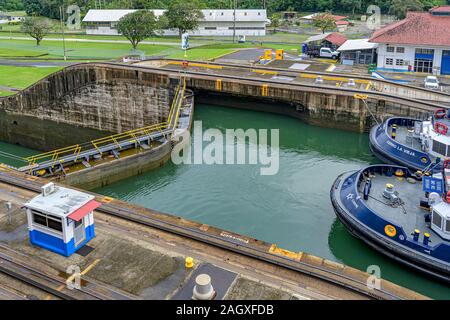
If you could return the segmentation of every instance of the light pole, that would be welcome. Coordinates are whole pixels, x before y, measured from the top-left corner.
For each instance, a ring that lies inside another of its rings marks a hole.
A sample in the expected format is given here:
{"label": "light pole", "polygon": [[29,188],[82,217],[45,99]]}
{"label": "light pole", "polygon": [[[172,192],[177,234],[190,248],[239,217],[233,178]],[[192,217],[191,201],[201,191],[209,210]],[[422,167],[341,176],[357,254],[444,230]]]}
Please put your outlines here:
{"label": "light pole", "polygon": [[62,34],[63,46],[64,57],[64,61],[68,60],[67,59],[66,54],[65,40],[64,25],[63,19],[64,19],[63,13],[62,6],[60,6],[60,18]]}
{"label": "light pole", "polygon": [[233,21],[233,43],[235,43],[236,29],[236,14],[237,0],[234,0],[234,4]]}

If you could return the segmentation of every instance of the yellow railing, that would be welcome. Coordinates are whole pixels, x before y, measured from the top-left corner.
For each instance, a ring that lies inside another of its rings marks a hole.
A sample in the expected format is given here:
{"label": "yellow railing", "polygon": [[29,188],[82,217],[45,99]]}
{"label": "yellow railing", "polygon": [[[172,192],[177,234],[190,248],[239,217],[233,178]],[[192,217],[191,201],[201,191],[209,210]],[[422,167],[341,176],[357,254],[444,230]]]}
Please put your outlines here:
{"label": "yellow railing", "polygon": [[[120,148],[120,142],[131,139],[136,139],[141,136],[146,135],[150,135],[152,132],[161,131],[168,128],[173,124],[175,127],[178,121],[179,112],[183,99],[186,87],[186,81],[183,77],[183,83],[177,87],[171,106],[167,120],[161,123],[156,124],[141,128],[135,129],[120,133],[97,139],[81,144],[74,145],[32,156],[25,158],[28,161],[29,165],[33,165],[39,162],[51,160],[54,166],[57,162],[61,162],[61,158],[72,155],[75,155],[77,160],[82,151],[90,150],[96,148],[101,155],[100,147],[111,144],[115,144]],[[174,116],[176,122],[172,122]]]}

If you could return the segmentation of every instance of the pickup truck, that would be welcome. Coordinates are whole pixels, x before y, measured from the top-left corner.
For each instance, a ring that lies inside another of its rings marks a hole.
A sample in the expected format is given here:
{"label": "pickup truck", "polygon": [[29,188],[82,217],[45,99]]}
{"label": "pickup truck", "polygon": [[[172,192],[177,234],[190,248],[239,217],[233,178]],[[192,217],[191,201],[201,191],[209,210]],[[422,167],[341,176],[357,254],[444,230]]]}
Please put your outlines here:
{"label": "pickup truck", "polygon": [[307,55],[309,56],[316,57],[336,59],[340,56],[340,53],[337,51],[333,51],[332,49],[324,47],[320,48],[315,46],[313,47],[308,47],[307,51]]}
{"label": "pickup truck", "polygon": [[334,60],[335,60],[339,57],[340,53],[338,51],[334,51],[329,48],[321,48],[320,51],[319,56],[325,58],[330,58]]}

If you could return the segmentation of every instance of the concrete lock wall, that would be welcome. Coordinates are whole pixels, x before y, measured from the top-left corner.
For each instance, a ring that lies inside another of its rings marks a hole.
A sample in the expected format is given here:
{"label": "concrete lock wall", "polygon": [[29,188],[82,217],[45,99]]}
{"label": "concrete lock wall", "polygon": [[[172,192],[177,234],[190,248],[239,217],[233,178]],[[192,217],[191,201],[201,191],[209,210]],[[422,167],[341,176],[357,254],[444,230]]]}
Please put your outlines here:
{"label": "concrete lock wall", "polygon": [[146,171],[162,167],[170,158],[172,147],[170,140],[153,149],[124,158],[118,159],[88,168],[78,172],[70,173],[55,180],[55,181],[82,188],[88,190],[99,188],[126,178],[141,174]]}
{"label": "concrete lock wall", "polygon": [[[0,140],[42,150],[49,150],[85,142],[100,137],[161,122],[167,118],[175,88],[178,83],[178,74],[171,74],[160,70],[101,64],[85,64],[70,67],[41,81],[17,95],[0,99]],[[232,80],[222,81],[219,87],[215,78],[192,76],[186,75],[188,88],[194,90],[197,101],[231,107],[284,114],[295,117],[315,125],[365,132],[375,123],[362,100],[353,98],[353,93],[333,88],[302,87],[287,84],[263,83],[245,80],[236,81]],[[67,184],[88,189],[100,187],[160,166],[170,159],[171,143],[165,143],[161,146],[120,159],[113,160],[62,176],[58,180]],[[395,97],[388,101],[371,97],[367,102],[372,112],[380,117],[395,115],[399,116],[422,117],[427,111],[396,101]]]}
{"label": "concrete lock wall", "polygon": [[168,77],[155,74],[143,74],[134,70],[130,70],[92,65],[77,65],[58,72],[13,96],[0,98],[0,140],[7,142],[45,151],[80,143],[104,136],[146,126],[164,121],[168,117],[173,90],[169,84]]}
{"label": "concrete lock wall", "polygon": [[[362,101],[353,97],[353,93],[348,93],[336,89],[304,88],[285,85],[268,84],[267,91],[263,92],[262,84],[257,84],[247,81],[222,81],[220,90],[216,89],[216,80],[192,78],[187,81],[189,87],[195,91],[197,100],[204,103],[284,114],[298,118],[310,124],[321,126],[361,132],[368,131],[375,122]],[[423,117],[428,111],[418,109],[404,104],[370,98],[367,102],[373,114],[380,118],[394,115],[398,116]]]}

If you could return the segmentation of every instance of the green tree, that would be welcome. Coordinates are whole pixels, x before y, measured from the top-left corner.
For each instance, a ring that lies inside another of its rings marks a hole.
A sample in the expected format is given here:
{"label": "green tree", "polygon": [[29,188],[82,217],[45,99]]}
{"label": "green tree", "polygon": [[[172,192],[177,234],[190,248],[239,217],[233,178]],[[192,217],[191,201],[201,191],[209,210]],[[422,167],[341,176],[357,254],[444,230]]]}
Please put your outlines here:
{"label": "green tree", "polygon": [[326,12],[324,13],[320,13],[314,16],[313,19],[313,25],[318,28],[324,33],[328,30],[334,30],[336,26],[334,16],[330,13]]}
{"label": "green tree", "polygon": [[46,19],[45,18],[37,17],[26,17],[23,22],[22,27],[21,26],[22,31],[28,34],[33,38],[36,40],[36,45],[39,46],[43,38],[51,31],[52,27],[51,23]]}
{"label": "green tree", "polygon": [[394,15],[398,18],[403,20],[406,16],[407,11],[421,11],[425,8],[424,7],[423,3],[419,0],[392,0],[392,3],[390,8],[389,13]]}
{"label": "green tree", "polygon": [[168,9],[164,14],[167,20],[167,27],[171,29],[178,29],[180,36],[187,31],[191,31],[197,29],[200,21],[204,17],[200,9],[198,9],[198,3],[192,2],[186,2],[183,0],[174,0],[168,5]]}
{"label": "green tree", "polygon": [[360,12],[362,5],[362,0],[341,0],[340,2],[342,9],[343,10],[350,9],[352,13],[352,17],[354,17],[356,10],[359,10]]}
{"label": "green tree", "polygon": [[23,10],[24,8],[22,0],[0,0],[0,11],[14,11]]}
{"label": "green tree", "polygon": [[120,19],[117,25],[118,32],[127,38],[131,43],[134,50],[135,50],[140,42],[146,38],[156,35],[156,33],[159,28],[159,24],[153,12],[144,10],[139,10],[132,13],[126,15]]}

